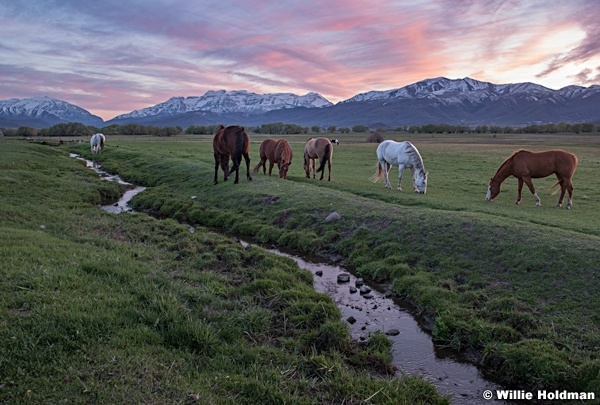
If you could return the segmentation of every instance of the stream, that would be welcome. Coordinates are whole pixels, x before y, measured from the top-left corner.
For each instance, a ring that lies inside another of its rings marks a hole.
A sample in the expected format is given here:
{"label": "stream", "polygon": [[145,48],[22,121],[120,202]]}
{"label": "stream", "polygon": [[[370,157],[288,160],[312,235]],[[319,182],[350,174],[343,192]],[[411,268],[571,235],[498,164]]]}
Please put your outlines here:
{"label": "stream", "polygon": [[[272,253],[293,259],[303,269],[310,271],[313,275],[315,289],[330,296],[342,313],[342,319],[347,322],[353,339],[363,341],[376,331],[383,331],[392,343],[393,364],[397,369],[396,376],[401,379],[404,374],[420,376],[434,385],[440,394],[449,396],[452,404],[462,405],[481,404],[511,404],[511,402],[491,399],[487,400],[482,397],[485,390],[495,391],[505,389],[493,382],[479,371],[477,367],[458,354],[448,349],[441,349],[433,344],[430,334],[425,331],[403,303],[390,297],[381,287],[365,283],[347,270],[320,258],[305,256],[265,247],[234,238],[244,246],[252,245],[260,247]],[[109,213],[134,212],[127,204],[133,197],[146,189],[123,181],[119,176],[109,175],[95,163],[72,154],[69,156],[86,161],[86,166],[97,172],[103,179],[129,185],[131,189],[126,192],[117,203],[100,207]],[[190,227],[191,233],[195,229]]]}

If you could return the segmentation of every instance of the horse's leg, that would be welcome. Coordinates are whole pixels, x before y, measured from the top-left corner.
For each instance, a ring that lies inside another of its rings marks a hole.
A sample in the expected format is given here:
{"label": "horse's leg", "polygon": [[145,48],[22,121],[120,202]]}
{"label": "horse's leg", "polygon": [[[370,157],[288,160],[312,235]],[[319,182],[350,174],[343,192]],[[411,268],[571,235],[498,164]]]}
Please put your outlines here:
{"label": "horse's leg", "polygon": [[328,181],[330,181],[331,165],[331,160],[329,157],[328,162]]}
{"label": "horse's leg", "polygon": [[[244,153],[243,156],[246,163],[247,173],[247,179],[248,181],[252,181],[252,178],[250,174],[250,160],[249,155],[248,153]],[[241,162],[240,163],[241,165]]]}
{"label": "horse's leg", "polygon": [[539,207],[541,204],[541,200],[537,194],[535,190],[535,188],[532,182],[531,177],[524,177],[523,180],[519,179],[519,201],[520,203],[522,186],[523,182],[527,185],[534,198],[536,202],[536,207]]}
{"label": "horse's leg", "polygon": [[573,186],[572,183],[571,179],[569,179],[565,181],[565,189],[567,190],[569,197],[568,196],[568,201],[566,207],[566,209],[570,209],[572,205]]}
{"label": "horse's leg", "polygon": [[274,166],[275,162],[273,161],[269,161],[269,176],[273,175],[272,174],[272,170]]}
{"label": "horse's leg", "polygon": [[214,180],[213,184],[215,185],[218,184],[218,178],[217,180],[219,166],[220,162],[220,157],[219,155],[215,153],[214,157],[215,161],[215,169]]}
{"label": "horse's leg", "polygon": [[317,178],[316,177],[316,170],[315,165],[316,159],[311,158],[312,168],[313,175],[313,179]]}
{"label": "horse's leg", "polygon": [[227,181],[228,178],[230,173],[229,164],[228,166],[229,160],[229,155],[223,154],[221,154],[220,159],[221,168],[222,168],[224,175],[224,181]]}
{"label": "horse's leg", "polygon": [[522,178],[518,178],[518,193],[517,198],[515,202],[517,205],[521,203],[522,199],[522,194],[523,182]]}
{"label": "horse's leg", "polygon": [[389,183],[388,173],[389,175],[390,165],[384,160],[379,160],[379,169],[383,174],[383,175],[385,182],[385,188],[391,188],[391,187]]}
{"label": "horse's leg", "polygon": [[401,164],[398,167],[399,172],[398,183],[398,190],[402,192],[401,183],[403,175],[403,170],[404,172],[405,166]]}

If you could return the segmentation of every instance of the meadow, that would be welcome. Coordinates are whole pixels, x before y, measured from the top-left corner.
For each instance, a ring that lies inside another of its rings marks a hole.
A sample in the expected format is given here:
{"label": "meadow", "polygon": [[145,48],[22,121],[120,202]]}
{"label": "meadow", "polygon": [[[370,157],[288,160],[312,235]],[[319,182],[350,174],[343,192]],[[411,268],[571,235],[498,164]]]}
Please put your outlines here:
{"label": "meadow", "polygon": [[[392,191],[368,179],[376,171],[375,144],[364,143],[365,135],[335,135],[342,142],[335,147],[331,182],[306,179],[302,167],[302,149],[307,136],[288,136],[295,156],[286,181],[256,173],[250,183],[241,175],[239,185],[229,181],[213,185],[214,164],[209,136],[176,137],[172,139],[117,137],[107,139],[106,151],[97,158],[104,168],[148,189],[133,199],[134,208],[168,220],[142,225],[142,231],[122,231],[127,223],[151,219],[119,219],[100,213],[94,215],[111,224],[94,231],[94,244],[103,247],[122,241],[136,247],[135,263],[142,267],[166,266],[162,271],[149,270],[169,280],[185,266],[177,263],[196,260],[195,269],[214,266],[215,259],[200,262],[198,256],[215,254],[221,260],[237,259],[236,269],[243,263],[252,270],[250,278],[269,272],[254,259],[241,259],[237,247],[215,248],[212,235],[190,244],[161,231],[164,223],[177,230],[177,222],[217,228],[267,244],[330,257],[339,257],[358,274],[370,280],[388,284],[397,296],[412,303],[437,343],[467,354],[504,384],[519,389],[532,388],[588,391],[600,388],[600,285],[597,264],[600,260],[600,182],[595,175],[600,165],[600,138],[596,135],[425,135],[387,134],[386,139],[411,140],[420,151],[430,178],[426,195],[413,194],[408,171],[403,180],[403,192],[396,191],[397,169],[391,172]],[[571,211],[555,207],[558,197],[546,190],[556,181],[552,178],[534,180],[543,205],[536,209],[532,195],[525,188],[521,205],[516,206],[516,179],[508,178],[494,202],[484,201],[488,181],[505,158],[518,148],[541,150],[560,147],[578,155],[580,164],[574,178],[574,204]],[[73,208],[114,198],[115,190],[90,179],[77,187],[65,179],[70,188],[90,188],[86,202],[56,201],[68,217]],[[28,196],[28,203],[1,204],[12,219],[26,217],[30,207],[50,213]],[[88,144],[56,147],[54,154],[74,152],[91,157]],[[188,281],[192,276],[185,271],[177,283],[191,283],[188,294],[196,293],[208,281]],[[250,134],[252,166],[258,162],[258,147],[264,136]],[[58,234],[71,227],[84,234],[77,221],[89,225],[82,214],[68,225],[59,220]],[[76,169],[52,170],[45,166],[52,181],[73,175]],[[93,273],[97,277],[124,277],[113,274],[114,265]],[[42,249],[29,258],[43,263],[51,258]],[[273,315],[254,329],[256,335],[263,328],[281,319]],[[326,224],[324,218],[335,210],[343,220]],[[17,300],[5,310],[19,314],[24,301]],[[281,290],[265,282],[262,294]],[[303,348],[315,346],[315,340],[305,339]],[[319,330],[323,325],[306,325],[307,330]],[[327,353],[345,353],[336,346]],[[148,252],[155,248],[160,252],[153,258]],[[30,231],[40,233],[33,220]],[[130,283],[139,277],[128,272]],[[232,298],[223,293],[219,298],[224,301]],[[161,248],[170,254],[162,258]],[[335,313],[327,321],[336,322]],[[49,186],[41,191],[52,194]]]}
{"label": "meadow", "polygon": [[[509,387],[563,387],[578,390],[596,389],[600,384],[600,318],[600,300],[597,264],[600,260],[600,188],[596,173],[600,165],[600,138],[596,135],[412,135],[408,138],[419,148],[430,176],[427,195],[413,194],[408,175],[403,180],[403,193],[368,180],[376,171],[375,144],[365,143],[366,134],[343,137],[335,148],[331,182],[305,178],[302,166],[302,149],[307,136],[288,136],[295,156],[286,181],[256,173],[249,183],[242,174],[239,185],[229,181],[213,186],[214,164],[209,136],[158,142],[114,141],[113,147],[99,158],[106,168],[151,188],[134,199],[136,209],[192,224],[219,228],[264,243],[330,257],[342,257],[345,264],[367,279],[389,284],[398,296],[416,305],[419,315],[430,324],[435,342],[468,354]],[[532,195],[525,189],[522,205],[515,205],[517,179],[507,178],[500,195],[492,202],[484,201],[488,182],[505,158],[518,148],[537,150],[564,148],[578,155],[580,163],[574,178],[574,205],[571,210],[555,207],[558,197],[548,190],[556,180],[551,177],[534,181],[543,204],[536,209]],[[258,147],[265,136],[251,134],[251,166],[258,162]],[[344,220],[327,224],[322,219],[335,210]],[[388,139],[407,139],[407,134],[387,134]],[[84,146],[70,148],[85,154]]]}
{"label": "meadow", "polygon": [[[338,309],[328,297],[313,290],[311,273],[299,269],[294,261],[254,248],[245,248],[231,239],[198,226],[195,233],[173,219],[156,219],[146,215],[113,215],[97,207],[118,198],[124,188],[117,183],[103,181],[80,161],[69,157],[67,149],[0,138],[0,383],[0,403],[19,404],[85,403],[90,404],[195,404],[362,403],[372,401],[383,403],[448,404],[448,400],[439,396],[432,385],[419,378],[392,379],[390,345],[384,334],[377,333],[361,345],[351,340]],[[104,154],[129,149],[125,146],[112,145]]]}

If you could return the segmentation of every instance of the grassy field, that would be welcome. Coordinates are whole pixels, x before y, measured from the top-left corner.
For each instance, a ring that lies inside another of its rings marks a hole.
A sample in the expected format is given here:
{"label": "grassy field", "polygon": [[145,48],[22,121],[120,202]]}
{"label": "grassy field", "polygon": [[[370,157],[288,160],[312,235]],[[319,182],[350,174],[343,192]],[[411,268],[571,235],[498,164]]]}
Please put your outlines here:
{"label": "grassy field", "polygon": [[[172,142],[147,142],[122,139],[110,141],[100,160],[107,169],[119,173],[134,182],[152,187],[134,199],[135,208],[192,224],[220,227],[234,233],[251,237],[260,242],[325,255],[339,255],[363,277],[390,284],[398,295],[414,303],[424,318],[433,320],[433,336],[439,344],[478,354],[480,364],[509,386],[593,390],[600,386],[600,283],[596,264],[600,261],[600,186],[596,173],[600,165],[600,137],[566,134],[548,136],[538,135],[421,135],[408,138],[419,148],[430,176],[427,195],[414,194],[405,176],[403,193],[368,181],[375,170],[375,145],[363,142],[367,135],[339,136],[341,144],[335,147],[332,182],[306,179],[302,169],[302,149],[307,136],[288,137],[296,155],[286,181],[256,173],[251,184],[243,178],[237,186],[229,182],[213,186],[214,165],[209,137],[193,137]],[[516,207],[516,179],[510,177],[493,203],[484,201],[488,181],[505,158],[518,148],[541,150],[562,147],[578,155],[580,163],[574,178],[574,207],[570,210],[556,208],[557,197],[546,190],[556,181],[551,178],[534,180],[543,205],[536,209],[533,197],[525,190],[523,203]],[[253,135],[251,150],[252,165],[258,161],[258,147],[264,136]],[[322,220],[336,210],[344,220],[328,224]],[[68,149],[87,154],[86,146],[73,146]],[[389,134],[388,139],[407,139],[405,135]]]}
{"label": "grassy field", "polygon": [[[338,403],[443,404],[449,401],[439,396],[432,385],[418,378],[391,379],[389,342],[383,334],[375,334],[364,345],[351,341],[338,309],[327,296],[314,292],[311,274],[298,268],[294,262],[254,248],[245,249],[230,239],[200,227],[193,233],[173,219],[158,220],[145,215],[110,215],[97,207],[117,198],[123,190],[118,184],[101,181],[96,174],[68,155],[68,149],[0,139],[0,394],[0,403],[12,404],[97,403],[189,404],[196,403],[225,404]],[[131,153],[131,146],[112,144],[105,156]],[[175,168],[168,176],[181,179],[188,175]],[[143,174],[151,170],[138,165],[135,169]],[[158,184],[159,180],[148,177],[146,182]],[[160,153],[149,160],[160,160]],[[72,149],[88,150],[81,145]]]}
{"label": "grassy field", "polygon": [[[423,318],[432,321],[435,342],[469,353],[506,385],[513,387],[588,391],[600,388],[600,284],[597,267],[600,258],[600,182],[595,174],[600,166],[600,137],[569,134],[553,135],[412,135],[388,134],[388,139],[410,139],[420,150],[430,177],[426,195],[413,194],[408,172],[403,181],[404,192],[384,189],[383,184],[368,181],[375,170],[375,144],[364,144],[365,134],[339,137],[341,144],[335,147],[331,182],[306,179],[302,169],[302,149],[307,136],[288,136],[295,157],[286,181],[256,173],[250,184],[242,174],[239,185],[230,181],[213,186],[214,165],[209,136],[195,136],[160,139],[110,138],[100,160],[104,168],[148,189],[133,200],[136,209],[194,225],[216,227],[266,243],[312,253],[340,256],[364,278],[389,284],[399,296],[415,304]],[[516,179],[510,177],[494,202],[484,202],[488,180],[515,148],[542,150],[557,147],[567,149],[579,156],[579,167],[574,177],[574,205],[571,211],[555,207],[558,198],[546,190],[555,182],[552,178],[534,180],[543,205],[536,209],[533,197],[525,190],[522,204],[516,207]],[[258,147],[264,136],[251,135],[251,165],[258,163]],[[90,156],[87,143],[57,148]],[[191,255],[186,245],[173,242],[173,255]],[[332,210],[340,213],[342,220],[331,224],[323,221]],[[20,205],[13,215],[24,215]],[[392,170],[393,185],[398,171]],[[100,195],[113,195],[107,190]]]}

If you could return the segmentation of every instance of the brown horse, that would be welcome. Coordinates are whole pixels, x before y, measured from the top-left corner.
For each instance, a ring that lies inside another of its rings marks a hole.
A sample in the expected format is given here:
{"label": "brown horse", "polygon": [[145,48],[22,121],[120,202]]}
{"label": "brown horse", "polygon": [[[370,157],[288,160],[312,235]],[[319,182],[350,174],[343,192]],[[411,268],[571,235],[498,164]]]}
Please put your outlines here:
{"label": "brown horse", "polygon": [[269,168],[269,174],[271,177],[272,170],[275,163],[277,164],[279,171],[279,178],[285,179],[292,161],[292,150],[288,142],[283,139],[278,140],[270,139],[266,139],[261,143],[260,150],[260,162],[254,167],[253,171],[256,173],[262,165],[263,169],[263,174],[266,174],[266,161],[269,160],[270,167]]}
{"label": "brown horse", "polygon": [[518,180],[518,196],[515,204],[519,204],[522,199],[522,193],[523,183],[527,184],[536,201],[536,206],[541,206],[541,201],[536,192],[531,178],[543,178],[555,174],[558,180],[551,188],[560,185],[561,189],[561,194],[557,205],[561,206],[564,198],[565,192],[568,192],[569,196],[566,208],[570,209],[572,205],[572,196],[573,192],[572,177],[578,165],[578,159],[574,154],[561,150],[552,150],[540,152],[534,152],[523,150],[518,150],[504,161],[490,181],[486,198],[487,201],[491,201],[499,194],[501,185],[504,180],[510,176],[515,176]]}
{"label": "brown horse", "polygon": [[[313,178],[315,178],[317,172],[321,172],[320,180],[323,180],[325,164],[328,164],[328,181],[330,181],[331,165],[332,165],[333,147],[331,141],[326,138],[309,138],[304,149],[304,167],[307,178],[310,178],[311,167],[312,165]],[[315,159],[319,159],[320,164],[319,168],[315,171]]]}
{"label": "brown horse", "polygon": [[[249,150],[249,139],[243,127],[239,126],[230,126],[225,128],[222,124],[213,138],[213,147],[215,163],[214,185],[218,184],[217,177],[219,164],[224,172],[224,181],[226,181],[231,171],[236,173],[234,183],[235,184],[239,183],[239,168],[241,164],[242,156],[245,160],[247,169],[247,177],[248,181],[252,180],[249,169],[250,165]],[[230,156],[232,161],[232,165],[231,169],[228,168]]]}

